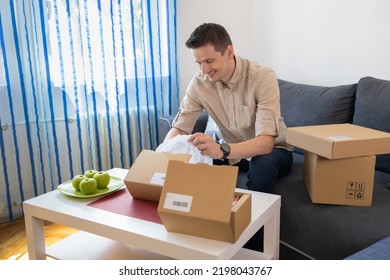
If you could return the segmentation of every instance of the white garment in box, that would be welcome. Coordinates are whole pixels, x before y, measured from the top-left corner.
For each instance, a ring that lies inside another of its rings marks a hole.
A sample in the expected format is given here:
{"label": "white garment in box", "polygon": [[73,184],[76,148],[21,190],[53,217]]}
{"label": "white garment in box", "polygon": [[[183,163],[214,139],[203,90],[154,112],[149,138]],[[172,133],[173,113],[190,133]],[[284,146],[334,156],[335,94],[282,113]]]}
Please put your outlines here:
{"label": "white garment in box", "polygon": [[190,135],[178,135],[165,141],[157,147],[156,152],[167,152],[179,154],[191,154],[192,156],[189,162],[192,163],[206,163],[213,166],[213,162],[212,158],[206,155],[202,155],[200,151],[191,142],[187,142]]}

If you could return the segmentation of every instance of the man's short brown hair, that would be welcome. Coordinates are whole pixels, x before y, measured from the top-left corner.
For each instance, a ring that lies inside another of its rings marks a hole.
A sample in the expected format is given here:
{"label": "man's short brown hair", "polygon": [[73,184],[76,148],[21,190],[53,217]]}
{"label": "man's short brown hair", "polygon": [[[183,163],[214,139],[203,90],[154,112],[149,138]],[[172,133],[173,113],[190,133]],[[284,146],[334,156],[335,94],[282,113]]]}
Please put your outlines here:
{"label": "man's short brown hair", "polygon": [[218,24],[212,23],[204,23],[196,28],[191,34],[186,42],[186,46],[191,49],[195,49],[209,44],[213,45],[215,50],[221,52],[223,55],[228,45],[232,45],[231,39],[228,33],[224,27]]}

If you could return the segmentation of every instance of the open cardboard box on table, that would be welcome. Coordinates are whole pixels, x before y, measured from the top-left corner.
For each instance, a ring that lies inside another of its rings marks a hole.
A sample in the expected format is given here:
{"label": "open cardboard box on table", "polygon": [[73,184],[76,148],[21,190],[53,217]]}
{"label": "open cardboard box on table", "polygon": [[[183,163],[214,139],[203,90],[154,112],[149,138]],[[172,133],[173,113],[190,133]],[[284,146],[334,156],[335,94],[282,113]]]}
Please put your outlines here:
{"label": "open cardboard box on table", "polygon": [[304,161],[304,180],[310,196],[313,203],[361,206],[370,206],[372,202],[372,198],[375,162],[375,155],[390,153],[390,133],[380,131],[351,124],[337,124],[333,125],[324,125],[287,128],[286,142],[305,150]]}
{"label": "open cardboard box on table", "polygon": [[159,201],[165,178],[166,173],[169,160],[174,160],[186,162],[189,162],[191,158],[191,154],[177,154],[161,152],[157,152],[149,150],[142,150],[132,165],[124,180],[124,182],[130,193],[134,198],[148,200],[157,202]]}
{"label": "open cardboard box on table", "polygon": [[[203,163],[195,164],[176,161],[169,161],[165,182],[158,207],[158,212],[165,227],[168,231],[183,233],[232,243],[236,241],[251,221],[251,195],[247,193],[235,192],[238,168],[231,166],[211,166]],[[240,197],[234,204],[233,202],[234,196]]]}

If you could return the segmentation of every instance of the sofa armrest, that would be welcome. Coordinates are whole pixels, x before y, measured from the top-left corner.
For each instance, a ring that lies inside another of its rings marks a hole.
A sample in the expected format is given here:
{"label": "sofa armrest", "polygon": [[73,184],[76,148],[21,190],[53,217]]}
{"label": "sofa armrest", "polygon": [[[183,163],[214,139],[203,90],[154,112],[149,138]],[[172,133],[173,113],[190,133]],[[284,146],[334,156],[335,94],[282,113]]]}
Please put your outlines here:
{"label": "sofa armrest", "polygon": [[[159,137],[159,144],[163,143],[164,140],[167,134],[171,128],[172,127],[172,123],[176,115],[169,115],[167,116],[163,116],[159,118],[158,122],[159,132],[158,131]],[[208,120],[208,113],[204,110],[199,117],[196,122],[193,130],[192,133],[201,132],[205,132],[207,126]]]}

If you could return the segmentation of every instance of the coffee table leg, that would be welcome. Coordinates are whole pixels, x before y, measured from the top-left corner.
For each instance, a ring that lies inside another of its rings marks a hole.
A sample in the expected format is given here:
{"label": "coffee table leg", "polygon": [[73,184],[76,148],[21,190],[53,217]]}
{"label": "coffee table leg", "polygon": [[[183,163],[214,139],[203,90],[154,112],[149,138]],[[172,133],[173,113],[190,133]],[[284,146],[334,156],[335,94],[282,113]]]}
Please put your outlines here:
{"label": "coffee table leg", "polygon": [[274,215],[265,223],[264,228],[264,252],[265,254],[273,256],[273,259],[279,259],[279,253],[280,231],[280,211],[276,211]]}
{"label": "coffee table leg", "polygon": [[25,221],[26,235],[28,247],[28,254],[30,260],[46,260],[46,252],[44,236],[44,225],[43,220],[29,215],[25,215]]}

